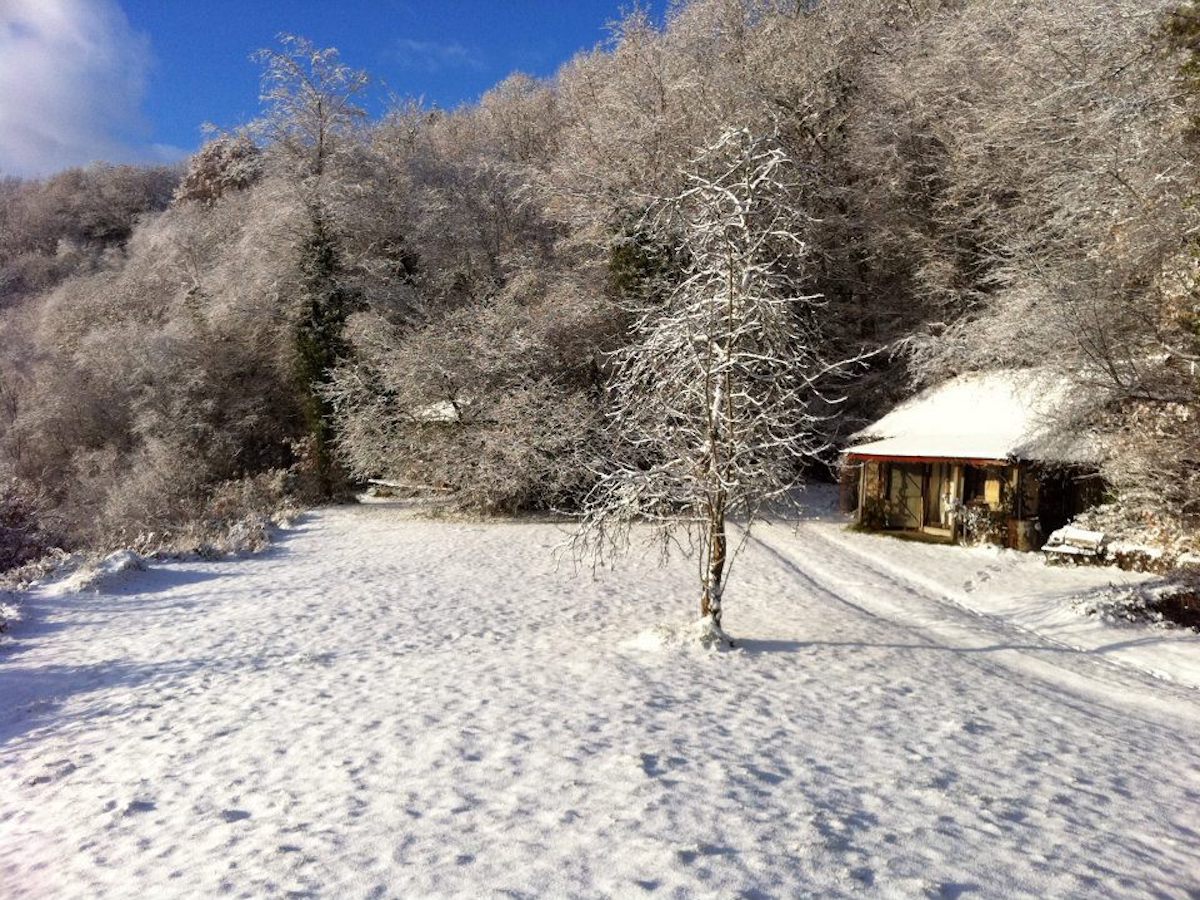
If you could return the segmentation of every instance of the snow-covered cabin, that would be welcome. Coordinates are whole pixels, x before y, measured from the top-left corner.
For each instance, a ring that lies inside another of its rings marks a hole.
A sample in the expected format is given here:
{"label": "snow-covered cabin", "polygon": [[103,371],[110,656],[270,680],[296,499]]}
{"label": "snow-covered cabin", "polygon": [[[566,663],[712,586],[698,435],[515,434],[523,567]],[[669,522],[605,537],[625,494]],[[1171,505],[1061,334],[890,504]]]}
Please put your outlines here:
{"label": "snow-covered cabin", "polygon": [[1037,549],[1052,531],[1098,500],[1104,487],[1096,472],[1096,449],[1086,437],[1062,425],[1073,395],[1069,384],[1041,370],[1004,370],[960,376],[924,391],[851,437],[853,442],[844,452],[844,483],[854,487],[858,522],[865,528],[909,531],[952,542],[966,537],[982,537],[1020,549]]}

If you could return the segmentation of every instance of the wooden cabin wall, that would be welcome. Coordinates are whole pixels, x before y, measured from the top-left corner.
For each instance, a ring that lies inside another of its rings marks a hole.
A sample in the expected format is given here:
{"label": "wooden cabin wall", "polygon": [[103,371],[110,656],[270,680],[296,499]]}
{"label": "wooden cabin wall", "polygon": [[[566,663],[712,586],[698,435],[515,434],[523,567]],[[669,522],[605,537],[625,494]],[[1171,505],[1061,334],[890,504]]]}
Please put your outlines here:
{"label": "wooden cabin wall", "polygon": [[[973,520],[977,528],[982,520],[996,541],[1022,549],[1035,549],[1054,528],[1099,499],[1102,483],[1082,470],[1053,469],[1028,463],[1005,465],[974,465],[962,462],[918,463],[902,461],[869,460],[853,463],[857,482],[857,522],[867,529],[898,529],[947,535],[961,540],[965,520]],[[916,481],[912,473],[918,469],[924,470],[920,523],[914,524],[913,511],[894,508],[900,493],[907,497]],[[891,487],[897,478],[906,480],[906,491],[898,492]],[[953,516],[937,514],[944,510],[954,510]],[[1030,522],[1038,520],[1040,527],[1031,530]],[[939,466],[939,478],[928,477]],[[938,499],[929,495],[932,490],[940,491]]]}

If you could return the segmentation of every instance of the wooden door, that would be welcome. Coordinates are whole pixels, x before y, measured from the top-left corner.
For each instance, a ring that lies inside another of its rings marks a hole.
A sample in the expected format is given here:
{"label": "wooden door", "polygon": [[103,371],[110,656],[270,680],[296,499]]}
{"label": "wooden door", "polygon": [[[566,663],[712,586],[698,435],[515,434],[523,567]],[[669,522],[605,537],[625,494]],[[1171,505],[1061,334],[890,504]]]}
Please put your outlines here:
{"label": "wooden door", "polygon": [[918,529],[922,526],[924,474],[924,466],[920,464],[892,463],[889,467],[888,523],[891,527],[907,529]]}

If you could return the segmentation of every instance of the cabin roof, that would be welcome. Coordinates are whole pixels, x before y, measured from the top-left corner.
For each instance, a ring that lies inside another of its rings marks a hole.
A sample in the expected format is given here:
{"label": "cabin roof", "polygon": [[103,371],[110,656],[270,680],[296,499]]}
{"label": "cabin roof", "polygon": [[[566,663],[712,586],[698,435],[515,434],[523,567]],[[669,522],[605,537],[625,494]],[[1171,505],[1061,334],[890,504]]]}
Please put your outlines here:
{"label": "cabin roof", "polygon": [[1068,380],[1041,369],[1007,370],[965,374],[929,388],[904,402],[882,418],[853,435],[845,452],[852,457],[912,459],[949,459],[976,462],[1035,461],[1060,464],[1094,463],[1099,455],[1092,439],[1062,425],[1073,403],[1074,387]]}

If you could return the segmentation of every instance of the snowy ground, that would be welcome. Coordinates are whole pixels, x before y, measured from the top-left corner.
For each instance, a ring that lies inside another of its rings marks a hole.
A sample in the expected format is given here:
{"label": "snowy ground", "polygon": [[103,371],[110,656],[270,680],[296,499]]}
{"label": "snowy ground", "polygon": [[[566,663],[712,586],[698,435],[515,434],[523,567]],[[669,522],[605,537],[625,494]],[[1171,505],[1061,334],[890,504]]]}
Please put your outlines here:
{"label": "snowy ground", "polygon": [[[384,504],[316,512],[261,558],[157,565],[99,593],[35,598],[0,654],[0,895],[6,897],[189,896],[839,896],[1197,896],[1200,890],[1200,692],[1188,685],[1199,649],[1191,638],[1147,629],[1112,629],[1047,613],[1053,599],[1105,587],[1111,571],[1046,569],[1029,556],[916,545],[843,531],[828,521],[764,529],[734,570],[726,623],[744,649],[714,654],[633,637],[648,626],[692,615],[690,568],[647,559],[597,581],[554,567],[549,552],[563,537],[555,525],[431,523]],[[1174,682],[1142,672],[1163,647]]]}

